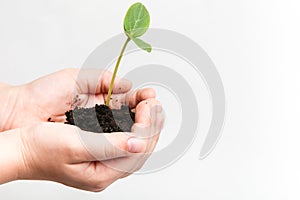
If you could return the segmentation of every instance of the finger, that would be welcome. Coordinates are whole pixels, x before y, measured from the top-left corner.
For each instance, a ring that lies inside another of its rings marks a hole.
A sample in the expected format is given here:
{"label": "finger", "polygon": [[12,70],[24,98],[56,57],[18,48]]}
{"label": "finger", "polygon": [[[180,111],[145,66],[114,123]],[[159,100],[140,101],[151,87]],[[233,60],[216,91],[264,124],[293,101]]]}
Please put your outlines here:
{"label": "finger", "polygon": [[[114,82],[113,89],[112,93],[117,94],[129,92],[132,87],[132,85],[131,81],[127,80],[128,79],[116,77]],[[112,73],[106,70],[105,70],[102,75],[101,82],[102,88],[101,93],[107,93],[109,90],[112,78]]]}
{"label": "finger", "polygon": [[80,94],[75,97],[77,98],[76,103],[73,104],[73,106],[83,107],[88,108],[94,107],[95,105],[96,104],[101,105],[99,104],[104,104],[105,102],[103,94]]}
{"label": "finger", "polygon": [[[127,105],[131,107],[129,108],[135,108],[138,103],[144,100],[157,97],[156,96],[155,92],[153,89],[149,88],[143,88],[145,89],[134,90],[136,91],[131,91],[127,93],[117,94],[112,94],[109,106],[110,107],[114,109],[120,109],[122,105]],[[107,94],[103,94],[105,95],[96,95],[82,96],[82,98],[79,98],[81,105],[89,106],[91,107],[95,105],[96,104],[103,104],[107,98]]]}
{"label": "finger", "polygon": [[142,167],[153,151],[157,141],[153,137],[150,139],[144,139],[144,142],[148,143],[147,144],[147,148],[144,152],[136,154],[133,154],[127,157],[120,157],[120,158],[103,161],[102,164],[108,166],[106,167],[110,169],[108,173],[111,177],[112,176],[120,178],[123,178],[133,173],[142,168]]}
{"label": "finger", "polygon": [[162,127],[163,127],[164,119],[164,115],[160,102],[154,99],[148,99],[138,104],[136,111],[136,115],[135,122],[136,122],[132,127],[132,131],[134,136],[145,139],[147,145],[146,150],[147,153],[152,153],[158,141]]}
{"label": "finger", "polygon": [[127,106],[128,105],[132,108],[134,108],[142,101],[147,99],[156,98],[156,93],[154,89],[150,88],[146,88],[142,89],[136,90],[132,92],[129,92],[125,97],[125,101]]}
{"label": "finger", "polygon": [[162,128],[164,120],[164,116],[162,108],[160,102],[155,99],[149,99],[141,102],[137,105],[135,119],[135,123],[132,128],[131,131],[137,136],[145,138],[150,138],[154,136],[159,134]]}
{"label": "finger", "polygon": [[127,157],[131,155],[131,153],[137,153],[145,151],[146,146],[144,141],[132,138],[133,137],[125,133],[117,132],[119,133],[105,133],[101,134],[83,131],[80,131],[79,134],[80,140],[86,151],[83,151],[83,157],[84,161],[101,161],[113,159],[123,157]]}
{"label": "finger", "polygon": [[[95,174],[92,178],[96,180],[101,180],[105,181],[105,184],[108,185],[118,179],[127,176],[137,170],[140,169],[143,164],[146,160],[147,157],[143,154],[131,154],[131,155],[127,157],[123,157],[97,162],[93,162],[93,170],[95,170]],[[91,167],[90,163],[87,167]],[[87,162],[85,163],[89,163],[91,162]]]}
{"label": "finger", "polygon": [[135,172],[141,168],[143,166],[150,154],[143,153],[145,154],[135,154],[129,157],[118,158],[116,159],[104,161],[101,163],[104,165],[108,168],[111,170],[108,170],[107,175],[114,177],[122,178],[127,176]]}
{"label": "finger", "polygon": [[[116,169],[110,166],[118,165],[119,163],[118,164],[119,161],[123,162],[125,161],[129,162],[130,161],[126,159],[128,158],[117,158],[119,159],[115,159],[101,162],[95,162],[94,166],[91,166],[94,168],[95,172],[94,176],[92,177],[90,177],[96,181],[94,182],[99,182],[100,179],[106,186],[107,186],[119,179],[129,175],[130,174],[132,173],[128,172],[128,173],[124,171]],[[134,161],[130,163],[134,166],[136,165]]]}
{"label": "finger", "polygon": [[[106,70],[92,69],[81,69],[78,73],[76,81],[77,85],[77,90],[82,94],[94,94],[107,93],[109,89],[112,78],[112,73]],[[128,92],[131,88],[132,87],[132,83],[128,80],[123,78],[120,78],[116,77],[113,87],[113,89],[112,93],[124,93]]]}
{"label": "finger", "polygon": [[136,123],[142,123],[140,124],[150,125],[152,117],[155,117],[150,115],[152,114],[161,113],[162,111],[161,103],[157,100],[152,98],[153,99],[148,99],[141,102],[137,105],[136,110],[136,120],[135,118]]}

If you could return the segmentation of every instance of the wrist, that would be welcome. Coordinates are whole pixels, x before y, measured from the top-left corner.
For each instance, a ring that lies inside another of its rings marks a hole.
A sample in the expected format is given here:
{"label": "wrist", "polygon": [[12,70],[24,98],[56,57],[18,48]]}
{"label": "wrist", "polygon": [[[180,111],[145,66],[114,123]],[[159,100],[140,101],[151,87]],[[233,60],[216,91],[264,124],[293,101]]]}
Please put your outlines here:
{"label": "wrist", "polygon": [[11,181],[18,180],[25,169],[23,162],[22,149],[20,134],[20,129],[16,129],[7,131],[0,133],[0,144],[1,148],[0,155],[0,161],[1,159],[0,166],[1,171],[0,178],[0,184],[6,183]]}
{"label": "wrist", "polygon": [[22,86],[15,86],[0,84],[0,99],[2,106],[1,104],[0,111],[0,132],[16,128],[20,128],[14,125],[17,123],[15,119],[18,114],[22,113],[21,106],[21,101],[22,101],[20,93],[22,92]]}

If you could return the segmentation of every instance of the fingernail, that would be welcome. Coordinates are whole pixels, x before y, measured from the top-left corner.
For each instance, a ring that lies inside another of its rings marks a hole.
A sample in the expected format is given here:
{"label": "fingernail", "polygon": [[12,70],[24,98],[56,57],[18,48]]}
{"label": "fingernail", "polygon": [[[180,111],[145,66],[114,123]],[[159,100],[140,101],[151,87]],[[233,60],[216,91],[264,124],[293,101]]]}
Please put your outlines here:
{"label": "fingernail", "polygon": [[128,151],[132,153],[139,153],[143,151],[143,141],[135,138],[130,138],[127,142],[128,147]]}

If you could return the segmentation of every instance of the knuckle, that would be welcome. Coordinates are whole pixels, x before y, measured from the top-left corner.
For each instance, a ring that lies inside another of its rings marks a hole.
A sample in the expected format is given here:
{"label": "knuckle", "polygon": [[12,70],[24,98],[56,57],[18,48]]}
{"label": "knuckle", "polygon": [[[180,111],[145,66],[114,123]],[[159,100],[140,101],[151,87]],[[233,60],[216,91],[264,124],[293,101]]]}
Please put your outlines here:
{"label": "knuckle", "polygon": [[104,191],[107,187],[107,183],[106,185],[105,182],[101,181],[97,183],[96,182],[93,188],[93,192],[100,192]]}
{"label": "knuckle", "polygon": [[89,189],[88,190],[92,192],[100,192],[104,190],[108,187],[108,185],[104,179],[104,177],[102,173],[90,173],[86,178],[84,185],[88,186]]}
{"label": "knuckle", "polygon": [[103,191],[105,189],[102,188],[100,189],[95,189],[90,192],[93,192],[98,193]]}
{"label": "knuckle", "polygon": [[133,172],[127,172],[123,174],[120,178],[121,179],[125,178],[133,174],[131,173]]}
{"label": "knuckle", "polygon": [[106,188],[101,186],[97,186],[94,190],[94,192],[101,192],[105,190]]}

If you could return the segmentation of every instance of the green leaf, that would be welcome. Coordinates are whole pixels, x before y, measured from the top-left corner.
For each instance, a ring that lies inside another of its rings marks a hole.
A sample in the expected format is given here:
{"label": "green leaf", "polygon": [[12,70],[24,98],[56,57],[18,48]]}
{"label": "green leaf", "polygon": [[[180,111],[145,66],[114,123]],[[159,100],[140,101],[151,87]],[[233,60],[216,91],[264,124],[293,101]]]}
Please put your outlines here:
{"label": "green leaf", "polygon": [[133,39],[133,40],[136,45],[142,49],[150,53],[152,50],[152,46],[149,44],[140,39],[136,38]]}
{"label": "green leaf", "polygon": [[124,20],[124,30],[128,37],[129,37],[132,39],[142,36],[148,29],[150,24],[150,17],[149,13],[145,7],[142,3],[136,3],[132,5],[128,10]]}

